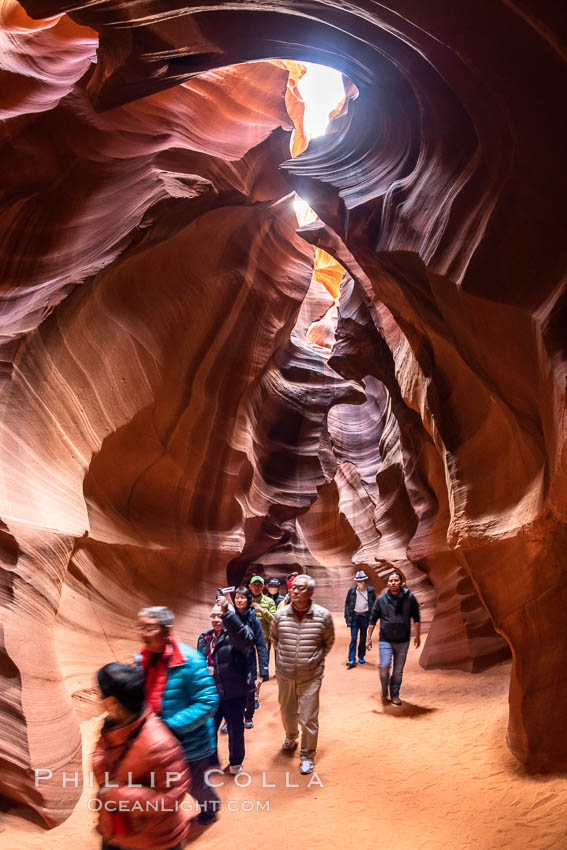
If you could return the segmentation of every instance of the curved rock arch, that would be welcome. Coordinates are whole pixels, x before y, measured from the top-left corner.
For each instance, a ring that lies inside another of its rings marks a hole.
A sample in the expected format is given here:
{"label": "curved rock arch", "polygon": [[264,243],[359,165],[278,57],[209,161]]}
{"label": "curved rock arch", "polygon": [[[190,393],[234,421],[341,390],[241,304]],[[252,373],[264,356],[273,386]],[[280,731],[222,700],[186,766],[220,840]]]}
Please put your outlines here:
{"label": "curved rock arch", "polygon": [[[373,4],[294,3],[292,9],[242,1],[192,13],[154,2],[81,5],[27,0],[23,5],[33,18],[70,15],[45,25],[13,17],[6,24],[19,103],[1,104],[12,120],[5,139],[13,170],[3,217],[13,238],[3,249],[6,277],[4,344],[7,386],[2,404],[2,515],[19,555],[8,554],[3,649],[19,673],[19,707],[6,718],[5,740],[27,742],[4,755],[16,793],[53,822],[65,816],[74,800],[73,789],[39,799],[30,787],[30,767],[43,764],[53,739],[66,742],[58,751],[58,769],[79,765],[78,735],[60,673],[66,621],[73,627],[94,605],[106,640],[93,654],[127,651],[119,642],[128,620],[107,598],[107,575],[140,576],[140,589],[120,604],[129,613],[158,586],[166,598],[196,602],[214,586],[214,576],[246,543],[236,504],[258,504],[258,490],[237,438],[240,402],[252,380],[270,382],[269,363],[285,349],[310,284],[311,241],[338,258],[375,313],[370,331],[385,341],[384,363],[401,418],[415,419],[422,453],[417,476],[406,456],[400,467],[418,522],[404,554],[466,601],[477,596],[513,652],[509,745],[516,756],[535,770],[567,766],[567,747],[558,736],[566,703],[565,608],[564,261],[560,92],[564,87],[552,9],[507,3],[493,9],[489,26],[475,3],[423,5],[397,0],[390,10]],[[257,60],[279,57],[323,62],[343,70],[359,87],[329,136],[283,167],[288,122],[281,99],[286,74],[274,64],[255,74]],[[177,315],[191,315],[191,293],[218,294],[198,344],[187,347],[177,318],[156,321],[147,271],[159,267]],[[128,467],[129,481],[151,482],[137,491],[129,484],[127,506],[105,486],[112,470],[112,444],[141,448]],[[307,196],[324,223],[294,235],[286,183]],[[325,438],[314,445],[309,483],[315,494],[332,479],[333,458]],[[231,436],[222,447],[222,506],[203,495],[218,476],[209,454],[216,427],[224,437],[229,421]],[[202,135],[176,116],[205,107],[213,101],[223,119]],[[349,377],[332,379],[333,404],[355,400],[360,389]],[[46,681],[59,718],[55,724],[38,698]],[[172,258],[202,256],[202,268],[174,267]],[[14,598],[33,632],[23,646]],[[214,385],[214,365],[227,355],[233,367]],[[54,73],[44,56],[55,47],[63,73]],[[43,167],[32,176],[24,162],[36,153]],[[41,682],[33,672],[40,646],[43,666]],[[198,554],[183,571],[183,548]],[[236,317],[264,317],[239,329]],[[179,582],[190,576],[194,586],[179,593]],[[99,34],[98,64],[88,66]],[[202,460],[188,464],[188,445]],[[424,500],[423,480],[437,498]],[[172,529],[164,526],[164,515],[177,517]],[[218,292],[231,303],[223,312]],[[60,638],[52,638],[57,613]]]}

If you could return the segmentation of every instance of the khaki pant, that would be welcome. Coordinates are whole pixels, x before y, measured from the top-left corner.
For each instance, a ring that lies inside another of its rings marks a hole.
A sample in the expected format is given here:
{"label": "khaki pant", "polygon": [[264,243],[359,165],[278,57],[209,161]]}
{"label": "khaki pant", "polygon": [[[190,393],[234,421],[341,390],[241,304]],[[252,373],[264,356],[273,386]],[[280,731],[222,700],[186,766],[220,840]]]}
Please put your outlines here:
{"label": "khaki pant", "polygon": [[319,695],[322,677],[320,676],[312,680],[299,683],[295,681],[277,677],[279,692],[279,701],[282,721],[287,739],[295,739],[298,735],[298,720],[302,730],[300,755],[301,759],[313,759],[317,748],[318,732]]}

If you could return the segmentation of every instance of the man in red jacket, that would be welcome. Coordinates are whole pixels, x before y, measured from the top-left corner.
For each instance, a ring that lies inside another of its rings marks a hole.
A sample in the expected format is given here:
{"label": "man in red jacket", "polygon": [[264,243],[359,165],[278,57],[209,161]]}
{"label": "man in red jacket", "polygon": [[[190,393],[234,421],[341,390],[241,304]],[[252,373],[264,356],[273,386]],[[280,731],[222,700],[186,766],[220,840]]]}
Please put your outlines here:
{"label": "man in red jacket", "polygon": [[219,797],[213,787],[208,784],[205,777],[216,748],[216,733],[213,720],[219,701],[215,686],[203,658],[197,650],[183,644],[172,634],[174,614],[166,606],[154,606],[140,610],[138,616],[138,628],[145,646],[136,658],[145,675],[145,693],[146,703],[162,719],[181,742],[191,775],[191,793],[197,802],[200,810],[196,820],[204,827],[216,820],[220,805]]}

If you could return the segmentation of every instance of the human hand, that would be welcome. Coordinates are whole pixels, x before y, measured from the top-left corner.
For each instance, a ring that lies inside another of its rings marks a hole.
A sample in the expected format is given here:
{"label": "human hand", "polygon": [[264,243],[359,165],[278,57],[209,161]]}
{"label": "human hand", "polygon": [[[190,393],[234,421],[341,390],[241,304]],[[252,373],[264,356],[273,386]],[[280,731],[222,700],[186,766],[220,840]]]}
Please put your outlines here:
{"label": "human hand", "polygon": [[414,646],[415,648],[419,648],[421,643],[421,640],[419,635],[414,638]]}
{"label": "human hand", "polygon": [[373,650],[372,649],[372,640],[370,639],[368,639],[366,645],[366,647],[367,651]]}
{"label": "human hand", "polygon": [[269,675],[267,672],[266,674],[261,676],[263,682],[265,682],[269,680]]}
{"label": "human hand", "polygon": [[252,606],[257,612],[262,611],[262,608],[260,604],[256,602],[254,602],[253,601]]}
{"label": "human hand", "polygon": [[229,602],[225,596],[219,596],[216,603],[221,609],[222,615],[226,614],[228,610]]}

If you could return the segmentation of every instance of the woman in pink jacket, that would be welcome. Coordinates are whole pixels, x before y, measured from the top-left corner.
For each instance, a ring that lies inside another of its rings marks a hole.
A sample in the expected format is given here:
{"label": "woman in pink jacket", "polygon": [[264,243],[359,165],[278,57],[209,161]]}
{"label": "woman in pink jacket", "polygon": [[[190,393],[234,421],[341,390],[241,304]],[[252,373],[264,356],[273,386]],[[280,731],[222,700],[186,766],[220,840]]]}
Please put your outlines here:
{"label": "woman in pink jacket", "polygon": [[180,850],[187,831],[187,820],[181,805],[187,791],[189,782],[188,771],[179,742],[157,716],[143,707],[144,697],[144,679],[141,671],[123,664],[110,663],[98,671],[97,678],[107,716],[93,755],[93,770],[100,786],[95,806],[99,812],[98,830],[103,838],[101,850]]}

